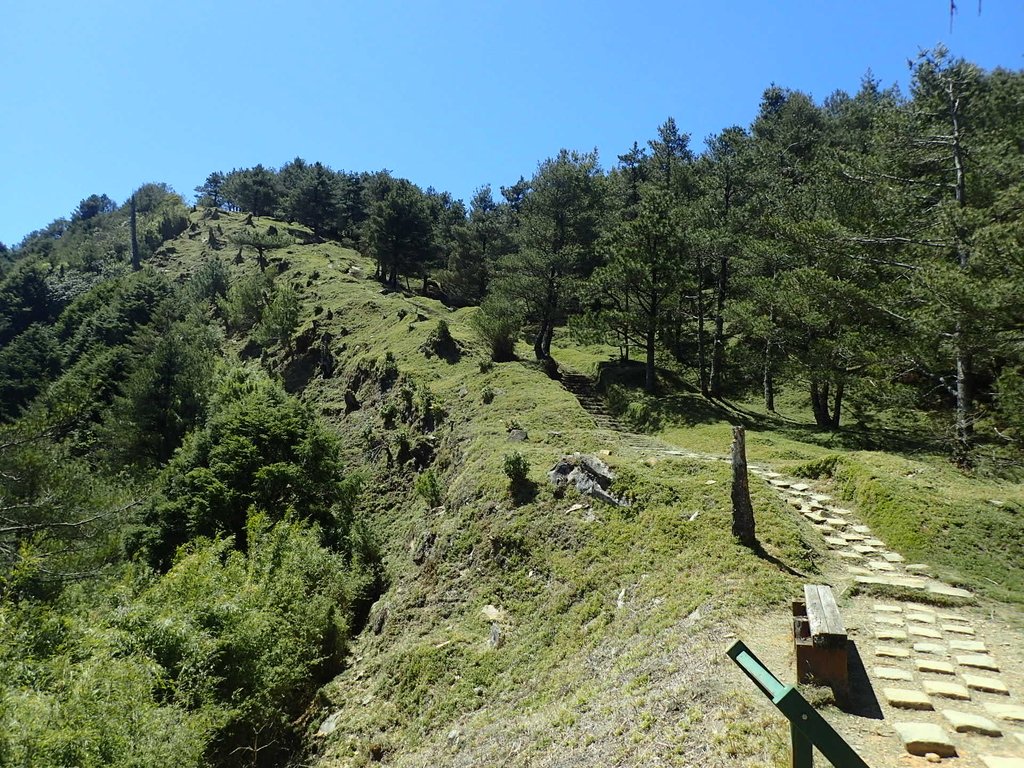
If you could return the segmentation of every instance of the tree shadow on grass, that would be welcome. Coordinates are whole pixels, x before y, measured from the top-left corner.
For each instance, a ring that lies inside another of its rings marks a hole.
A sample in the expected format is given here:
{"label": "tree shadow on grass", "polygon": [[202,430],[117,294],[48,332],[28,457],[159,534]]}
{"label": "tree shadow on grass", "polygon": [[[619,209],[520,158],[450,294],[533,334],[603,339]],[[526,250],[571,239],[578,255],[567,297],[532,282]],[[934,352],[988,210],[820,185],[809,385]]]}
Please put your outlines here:
{"label": "tree shadow on grass", "polygon": [[796,570],[765,549],[762,543],[757,541],[751,550],[760,558],[768,562],[789,575],[803,579],[809,578],[805,574]]}

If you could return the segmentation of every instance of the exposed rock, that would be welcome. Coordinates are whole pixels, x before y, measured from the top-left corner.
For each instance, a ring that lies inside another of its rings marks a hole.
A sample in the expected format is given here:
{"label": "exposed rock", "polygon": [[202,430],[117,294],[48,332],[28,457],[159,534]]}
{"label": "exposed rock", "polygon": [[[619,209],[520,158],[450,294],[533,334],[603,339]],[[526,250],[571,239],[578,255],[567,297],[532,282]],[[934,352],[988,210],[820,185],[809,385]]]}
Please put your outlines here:
{"label": "exposed rock", "polygon": [[410,546],[413,562],[417,565],[422,564],[430,554],[436,541],[437,535],[433,532],[428,532],[412,542]]}
{"label": "exposed rock", "polygon": [[562,458],[548,473],[548,478],[551,483],[559,487],[573,485],[579,492],[616,506],[629,506],[626,502],[617,499],[607,492],[615,476],[608,465],[596,457],[577,453]]}
{"label": "exposed rock", "polygon": [[515,428],[508,431],[508,440],[511,442],[524,442],[528,440],[528,434],[526,430],[518,428]]}
{"label": "exposed rock", "polygon": [[323,721],[318,730],[316,735],[319,737],[324,737],[328,736],[336,730],[344,711],[340,710],[333,713]]}
{"label": "exposed rock", "polygon": [[491,628],[490,635],[488,639],[488,646],[493,649],[499,649],[504,643],[504,635],[501,630],[500,626],[496,623],[492,623]]}
{"label": "exposed rock", "polygon": [[378,606],[370,619],[371,627],[373,634],[379,636],[382,632],[389,616],[389,608],[387,604]]}
{"label": "exposed rock", "polygon": [[913,645],[914,650],[920,653],[925,653],[942,655],[946,655],[947,651],[946,647],[940,644],[928,642],[918,642]]}

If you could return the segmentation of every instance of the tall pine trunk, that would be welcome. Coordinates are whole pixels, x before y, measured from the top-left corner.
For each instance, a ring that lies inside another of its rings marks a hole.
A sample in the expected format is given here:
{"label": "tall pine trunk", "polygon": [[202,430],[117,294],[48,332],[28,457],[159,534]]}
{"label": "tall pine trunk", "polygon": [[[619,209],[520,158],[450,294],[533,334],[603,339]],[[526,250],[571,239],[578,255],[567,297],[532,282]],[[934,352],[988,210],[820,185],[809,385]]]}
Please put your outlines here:
{"label": "tall pine trunk", "polygon": [[[970,379],[971,375],[970,353],[964,341],[964,317],[957,319],[954,339],[956,375],[956,405],[953,453],[953,461],[962,468],[968,468],[973,465],[971,454],[973,431],[973,396]],[[958,208],[964,209],[967,204],[965,165],[965,155],[962,143],[960,100],[951,81],[946,85],[952,132],[952,151],[955,174],[954,194]],[[962,233],[958,230],[955,234],[956,250],[955,257],[962,272],[966,272],[969,264],[969,256]]]}
{"label": "tall pine trunk", "polygon": [[698,250],[697,261],[697,288],[696,293],[697,327],[697,343],[699,378],[700,391],[705,397],[709,394],[708,385],[707,357],[705,339],[705,321],[703,299],[704,280],[703,267],[703,260]]}
{"label": "tall pine trunk", "polygon": [[130,227],[131,249],[131,260],[133,272],[141,270],[141,263],[137,238],[136,201],[134,193],[130,201]]}
{"label": "tall pine trunk", "polygon": [[724,312],[725,296],[727,288],[728,256],[722,255],[720,259],[719,271],[716,288],[715,311],[715,326],[712,350],[710,385],[710,396],[717,398],[722,397],[723,383],[724,350]]}

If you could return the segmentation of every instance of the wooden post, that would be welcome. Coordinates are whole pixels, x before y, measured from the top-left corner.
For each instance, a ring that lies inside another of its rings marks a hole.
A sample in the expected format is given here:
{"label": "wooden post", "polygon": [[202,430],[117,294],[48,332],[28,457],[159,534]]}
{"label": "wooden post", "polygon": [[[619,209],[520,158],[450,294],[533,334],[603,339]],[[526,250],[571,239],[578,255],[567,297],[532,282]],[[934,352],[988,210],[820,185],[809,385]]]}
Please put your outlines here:
{"label": "wooden post", "polygon": [[754,515],[749,493],[747,466],[745,451],[745,437],[744,428],[736,425],[733,429],[734,439],[732,445],[732,463],[733,473],[731,495],[733,520],[732,525],[732,533],[744,544],[751,547],[756,546],[755,525]]}

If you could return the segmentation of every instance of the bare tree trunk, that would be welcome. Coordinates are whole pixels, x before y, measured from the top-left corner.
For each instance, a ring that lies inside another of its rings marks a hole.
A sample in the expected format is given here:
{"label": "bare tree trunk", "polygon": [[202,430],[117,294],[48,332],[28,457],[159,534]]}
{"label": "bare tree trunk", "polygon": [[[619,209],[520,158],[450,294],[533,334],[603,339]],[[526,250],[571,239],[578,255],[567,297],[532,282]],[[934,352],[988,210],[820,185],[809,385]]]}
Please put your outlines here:
{"label": "bare tree trunk", "polygon": [[[972,465],[971,452],[973,432],[972,425],[973,395],[970,384],[970,352],[965,349],[964,340],[963,317],[957,320],[955,332],[956,400],[953,454],[954,463],[959,467],[968,468]],[[954,91],[954,84],[950,80],[946,87],[952,130],[952,148],[955,176],[954,194],[958,207],[962,209],[967,205],[967,198],[964,151],[961,140],[962,134],[960,123],[961,111],[960,97]],[[969,255],[959,228],[956,234],[956,259],[961,270],[966,271],[969,263]]]}
{"label": "bare tree trunk", "polygon": [[731,493],[732,509],[732,534],[738,538],[740,542],[749,547],[757,546],[754,515],[750,498],[745,450],[745,437],[744,428],[740,426],[733,426],[732,467],[733,472]]}
{"label": "bare tree trunk", "polygon": [[840,381],[836,383],[833,407],[832,411],[831,426],[832,430],[839,430],[840,424],[842,403],[844,392],[844,383]]}
{"label": "bare tree trunk", "polygon": [[136,207],[135,195],[133,194],[130,201],[130,226],[131,248],[131,259],[133,271],[139,271],[141,267],[137,236]]}
{"label": "bare tree trunk", "polygon": [[656,329],[652,320],[648,325],[646,337],[645,385],[645,390],[649,393],[654,393],[656,389],[656,376],[655,353]]}
{"label": "bare tree trunk", "polygon": [[763,386],[765,407],[767,412],[775,413],[774,398],[774,384],[772,370],[771,339],[767,339],[765,346],[763,368]]}
{"label": "bare tree trunk", "polygon": [[703,260],[698,252],[697,261],[697,278],[696,305],[698,326],[697,333],[697,344],[700,394],[705,396],[709,394],[708,390],[707,357],[705,339],[705,322],[703,300],[704,277],[703,272]]}
{"label": "bare tree trunk", "polygon": [[710,393],[712,397],[721,397],[724,360],[724,306],[727,287],[728,257],[723,254],[720,258],[720,263],[716,289],[715,312],[715,327],[713,341],[710,381]]}

